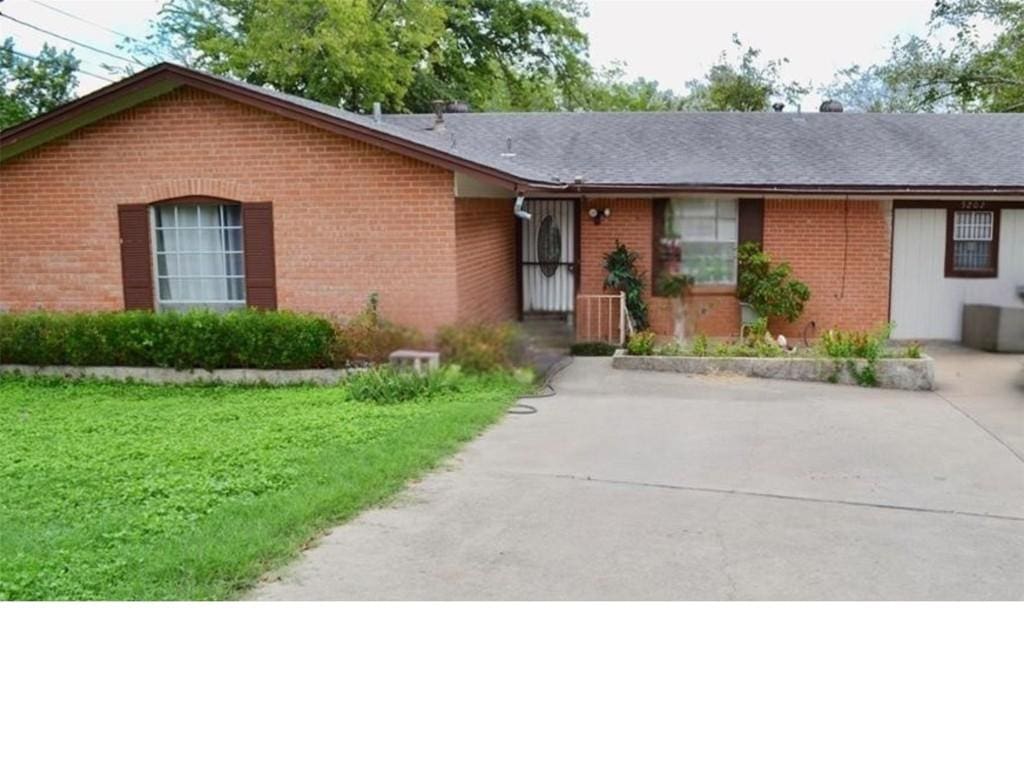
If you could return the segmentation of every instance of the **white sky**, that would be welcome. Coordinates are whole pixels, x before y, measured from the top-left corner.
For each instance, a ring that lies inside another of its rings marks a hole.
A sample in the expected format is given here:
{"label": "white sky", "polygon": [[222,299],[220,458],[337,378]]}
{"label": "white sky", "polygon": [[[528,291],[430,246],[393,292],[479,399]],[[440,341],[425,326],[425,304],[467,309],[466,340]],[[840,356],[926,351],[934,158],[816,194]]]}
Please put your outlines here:
{"label": "white sky", "polygon": [[[723,49],[731,49],[731,33],[737,32],[745,43],[762,49],[764,58],[788,57],[790,62],[783,71],[784,77],[821,86],[830,82],[835,70],[855,62],[864,65],[885,59],[889,41],[896,35],[924,32],[932,4],[931,0],[875,2],[871,0],[804,1],[752,0],[737,1],[623,0],[589,0],[590,16],[582,23],[591,40],[591,58],[597,66],[624,60],[628,75],[658,80],[664,86],[682,93],[686,81],[704,73]],[[42,0],[47,4],[127,35],[144,36],[148,22],[162,5],[162,0]],[[47,30],[116,54],[117,36],[88,23],[69,18],[33,0],[1,0],[0,11]],[[36,54],[44,42],[75,49],[84,69],[103,75],[102,63],[119,64],[114,58],[67,43],[0,17],[0,36],[14,36],[17,49],[27,54]],[[80,94],[107,84],[97,78],[82,74]],[[816,109],[821,97],[815,92],[802,104],[805,109]]]}

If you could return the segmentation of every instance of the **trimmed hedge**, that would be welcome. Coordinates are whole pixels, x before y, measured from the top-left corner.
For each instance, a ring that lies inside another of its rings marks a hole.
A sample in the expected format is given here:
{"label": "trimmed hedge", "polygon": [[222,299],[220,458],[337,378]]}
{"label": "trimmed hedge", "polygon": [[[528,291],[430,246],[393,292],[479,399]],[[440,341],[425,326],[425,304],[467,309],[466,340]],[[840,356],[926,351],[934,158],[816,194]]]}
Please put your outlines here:
{"label": "trimmed hedge", "polygon": [[133,311],[65,314],[41,312],[18,314],[0,314],[0,362],[33,365],[116,366],[156,366],[181,370],[231,368],[292,369],[331,367],[335,328],[329,320],[317,316],[283,311],[244,310],[222,313],[205,310],[193,310],[185,313]]}

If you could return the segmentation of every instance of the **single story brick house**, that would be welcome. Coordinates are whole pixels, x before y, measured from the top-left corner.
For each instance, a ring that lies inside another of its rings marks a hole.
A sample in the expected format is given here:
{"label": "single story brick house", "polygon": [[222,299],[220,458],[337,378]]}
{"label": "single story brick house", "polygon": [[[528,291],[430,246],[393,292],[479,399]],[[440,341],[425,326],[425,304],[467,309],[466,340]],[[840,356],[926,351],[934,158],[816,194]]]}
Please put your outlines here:
{"label": "single story brick house", "polygon": [[[448,323],[516,319],[532,313],[563,313],[584,337],[616,332],[615,299],[603,300],[603,257],[619,240],[638,253],[649,278],[667,268],[691,272],[698,329],[712,336],[735,335],[740,322],[735,290],[737,244],[754,240],[792,267],[814,294],[802,318],[782,332],[815,334],[830,327],[865,328],[892,320],[899,337],[958,339],[963,303],[1018,304],[1017,289],[1024,284],[1024,115],[916,115],[828,113],[440,113],[436,115],[362,115],[170,64],[160,64],[0,134],[0,311],[259,306],[343,315],[355,313],[376,290],[385,316],[428,332]],[[672,331],[670,300],[651,297],[651,323],[660,333]]]}

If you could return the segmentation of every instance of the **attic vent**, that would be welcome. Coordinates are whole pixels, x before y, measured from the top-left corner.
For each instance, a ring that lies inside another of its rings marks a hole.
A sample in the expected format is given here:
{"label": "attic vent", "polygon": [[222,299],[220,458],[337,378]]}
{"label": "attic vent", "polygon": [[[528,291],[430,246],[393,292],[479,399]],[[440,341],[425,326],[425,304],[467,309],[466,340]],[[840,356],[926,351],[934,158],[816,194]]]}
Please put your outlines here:
{"label": "attic vent", "polygon": [[777,113],[782,112],[785,108],[785,104],[781,102],[777,102],[772,104],[772,110]]}
{"label": "attic vent", "polygon": [[819,108],[819,112],[829,112],[840,113],[844,111],[842,103],[833,99],[828,99],[821,104]]}

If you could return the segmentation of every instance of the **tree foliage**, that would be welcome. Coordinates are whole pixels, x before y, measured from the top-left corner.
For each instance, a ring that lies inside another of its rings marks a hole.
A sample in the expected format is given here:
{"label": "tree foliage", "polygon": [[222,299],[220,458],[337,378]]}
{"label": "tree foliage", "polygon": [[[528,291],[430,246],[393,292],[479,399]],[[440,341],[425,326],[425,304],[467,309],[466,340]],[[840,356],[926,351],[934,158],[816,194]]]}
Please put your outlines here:
{"label": "tree foliage", "polygon": [[465,101],[483,111],[730,109],[734,110],[766,109],[774,96],[792,102],[807,89],[781,80],[778,69],[786,60],[759,61],[760,52],[733,39],[739,51],[735,63],[724,55],[703,80],[691,83],[693,94],[680,96],[647,78],[627,79],[621,62],[598,70],[588,60],[588,40],[579,25],[587,10],[580,0],[169,0],[162,8],[145,45],[131,47],[132,53],[155,60],[168,59],[357,111],[368,111],[375,100],[391,111],[428,112],[434,100]]}
{"label": "tree foliage", "polygon": [[1020,0],[936,0],[926,35],[894,39],[888,61],[863,69],[855,66],[840,71],[828,90],[830,94],[857,110],[906,112],[915,111],[1024,111],[1024,3]]}
{"label": "tree foliage", "polygon": [[77,85],[78,60],[70,50],[60,52],[48,45],[44,45],[36,58],[27,58],[16,53],[13,38],[8,37],[0,46],[0,128],[11,126],[53,109],[70,100]]}
{"label": "tree foliage", "polygon": [[768,60],[762,64],[760,60],[761,50],[751,47],[745,47],[739,37],[734,35],[732,41],[737,56],[732,60],[725,50],[703,79],[688,82],[689,93],[684,103],[688,109],[712,111],[763,111],[769,108],[776,97],[787,104],[795,104],[811,89],[794,81],[786,82],[781,75],[781,68],[788,62],[787,58]]}

